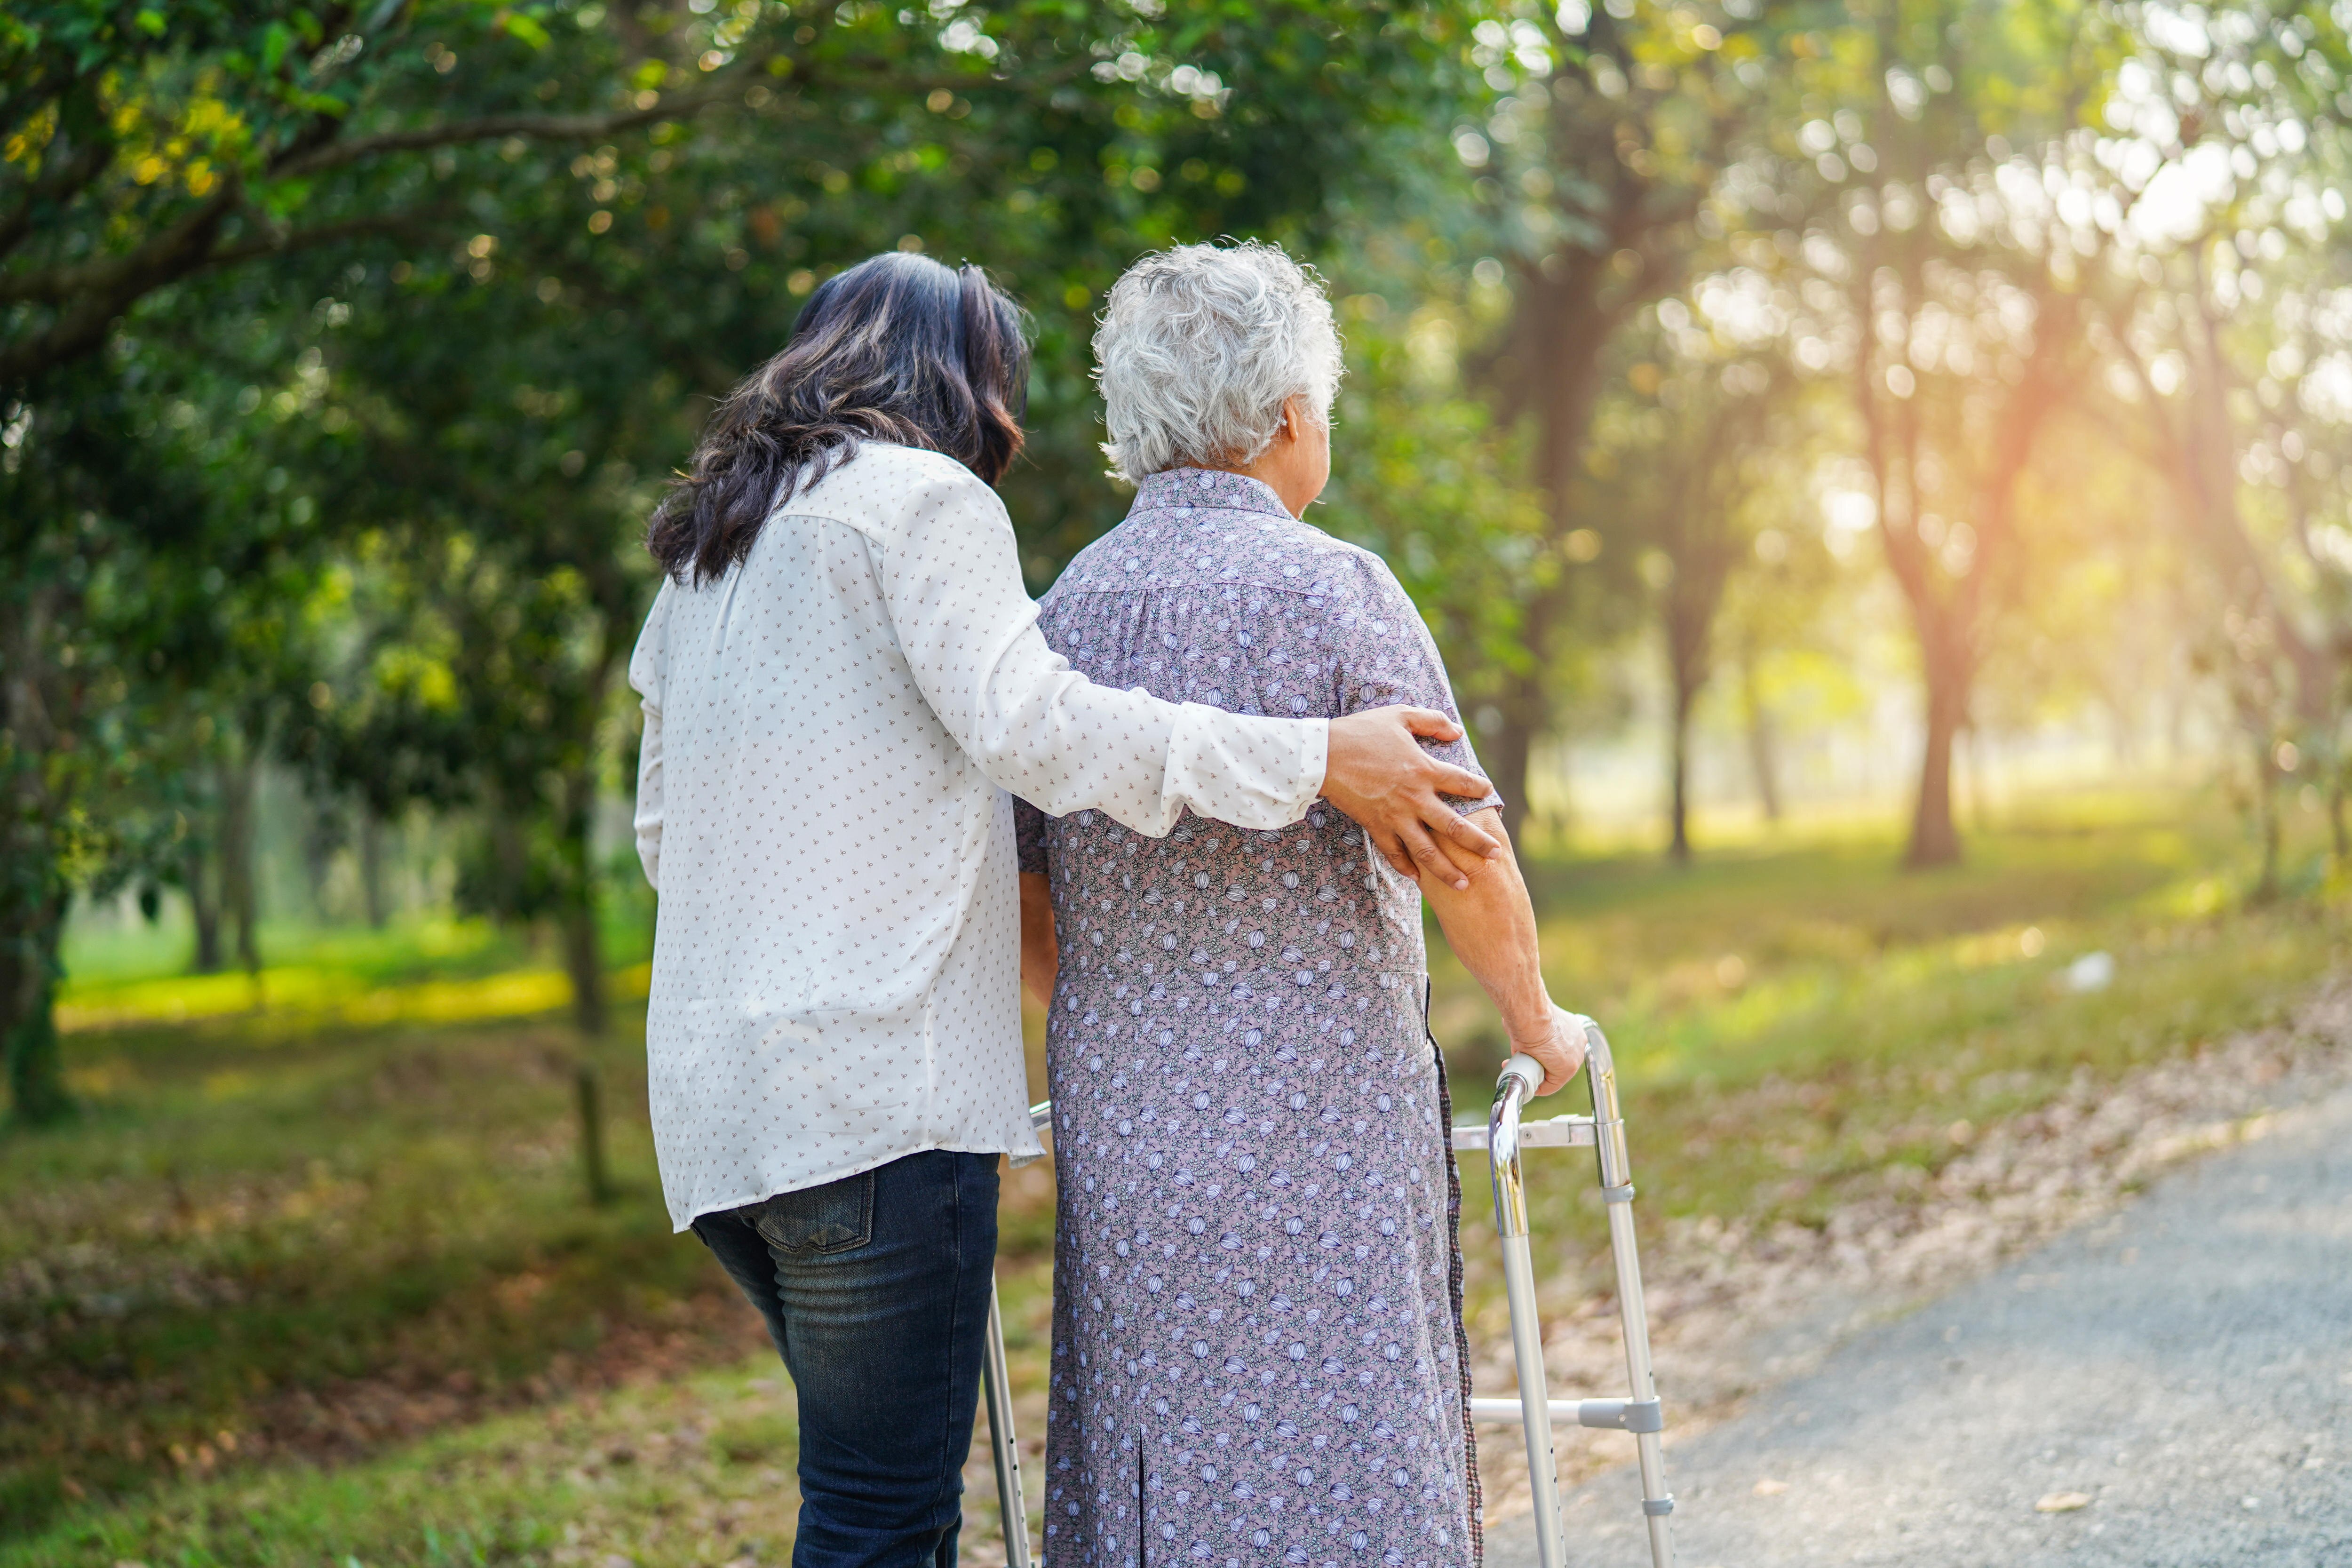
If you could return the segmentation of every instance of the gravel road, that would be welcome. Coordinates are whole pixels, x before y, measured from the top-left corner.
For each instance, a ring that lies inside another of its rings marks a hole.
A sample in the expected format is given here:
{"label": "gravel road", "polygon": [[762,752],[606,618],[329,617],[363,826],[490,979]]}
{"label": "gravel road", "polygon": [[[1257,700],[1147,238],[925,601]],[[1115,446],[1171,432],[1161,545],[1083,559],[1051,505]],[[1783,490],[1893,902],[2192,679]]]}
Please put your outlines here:
{"label": "gravel road", "polygon": [[[1759,1396],[1745,1413],[1667,1450],[1680,1561],[1687,1568],[1795,1568],[1849,1563],[1925,1568],[2009,1568],[2028,1564],[2347,1568],[2352,1563],[2352,1090],[2343,1089],[2273,1120],[2264,1137],[2178,1170],[2127,1205],[1900,1320],[1864,1332],[1801,1379]],[[1578,1568],[1634,1568],[1646,1563],[1634,1480],[1618,1469],[1569,1493],[1569,1563]],[[1531,1568],[1536,1559],[1525,1515],[1488,1530],[1490,1568]],[[1661,1359],[1661,1384],[1673,1412],[1672,1364]],[[1509,1428],[1486,1428],[1485,1445],[1517,1441]]]}

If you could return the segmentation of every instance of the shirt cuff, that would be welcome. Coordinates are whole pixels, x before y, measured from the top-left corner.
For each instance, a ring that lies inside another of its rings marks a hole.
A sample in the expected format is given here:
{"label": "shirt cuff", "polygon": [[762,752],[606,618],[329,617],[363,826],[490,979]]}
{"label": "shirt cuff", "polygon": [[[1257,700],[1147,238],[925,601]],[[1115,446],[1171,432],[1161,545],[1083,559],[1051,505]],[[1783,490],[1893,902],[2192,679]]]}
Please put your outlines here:
{"label": "shirt cuff", "polygon": [[1271,719],[1235,714],[1195,702],[1179,706],[1170,741],[1168,769],[1163,787],[1163,807],[1171,823],[1180,808],[1244,828],[1271,831],[1301,820],[1320,792],[1328,764],[1328,721]]}

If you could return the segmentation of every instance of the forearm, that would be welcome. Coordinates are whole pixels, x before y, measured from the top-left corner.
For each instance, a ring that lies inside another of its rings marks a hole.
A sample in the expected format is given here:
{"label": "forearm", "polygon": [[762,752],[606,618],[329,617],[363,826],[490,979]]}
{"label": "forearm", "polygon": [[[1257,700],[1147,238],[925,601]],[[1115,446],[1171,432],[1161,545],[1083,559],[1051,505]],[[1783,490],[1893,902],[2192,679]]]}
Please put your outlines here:
{"label": "forearm", "polygon": [[1475,813],[1471,819],[1504,847],[1501,854],[1473,868],[1467,889],[1456,889],[1437,879],[1423,878],[1423,891],[1455,955],[1493,1000],[1515,1045],[1550,1040],[1553,1010],[1541,975],[1539,948],[1530,900],[1497,810]]}
{"label": "forearm", "polygon": [[1024,872],[1019,876],[1021,915],[1021,973],[1024,985],[1041,1005],[1049,1005],[1057,973],[1058,953],[1048,879],[1045,875]]}

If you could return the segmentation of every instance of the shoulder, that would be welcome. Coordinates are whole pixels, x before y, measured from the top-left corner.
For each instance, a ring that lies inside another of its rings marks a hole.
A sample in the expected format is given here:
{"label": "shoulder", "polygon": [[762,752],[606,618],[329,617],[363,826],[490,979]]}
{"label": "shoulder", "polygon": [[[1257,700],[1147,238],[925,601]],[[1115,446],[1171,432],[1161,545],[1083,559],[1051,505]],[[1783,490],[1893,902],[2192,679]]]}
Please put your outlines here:
{"label": "shoulder", "polygon": [[1366,548],[1327,532],[1303,521],[1277,522],[1266,530],[1263,556],[1268,585],[1305,590],[1325,599],[1334,611],[1392,616],[1415,614],[1412,601],[1383,559]]}
{"label": "shoulder", "polygon": [[1138,550],[1150,542],[1143,538],[1134,517],[1129,517],[1077,552],[1057,577],[1054,587],[1077,589],[1126,586],[1122,579],[1129,575],[1124,563],[1138,558]]}
{"label": "shoulder", "polygon": [[1334,538],[1326,573],[1335,621],[1343,632],[1381,642],[1401,636],[1419,644],[1430,641],[1429,628],[1418,607],[1385,560],[1369,550]]}
{"label": "shoulder", "polygon": [[843,522],[887,543],[911,529],[954,513],[1011,525],[1002,500],[992,489],[954,458],[925,449],[874,441],[861,441],[856,454],[779,507],[779,513],[817,517]]}
{"label": "shoulder", "polygon": [[1297,526],[1299,532],[1311,536],[1312,542],[1305,547],[1318,561],[1336,584],[1356,593],[1403,598],[1403,591],[1385,561],[1370,550],[1325,531],[1302,521]]}

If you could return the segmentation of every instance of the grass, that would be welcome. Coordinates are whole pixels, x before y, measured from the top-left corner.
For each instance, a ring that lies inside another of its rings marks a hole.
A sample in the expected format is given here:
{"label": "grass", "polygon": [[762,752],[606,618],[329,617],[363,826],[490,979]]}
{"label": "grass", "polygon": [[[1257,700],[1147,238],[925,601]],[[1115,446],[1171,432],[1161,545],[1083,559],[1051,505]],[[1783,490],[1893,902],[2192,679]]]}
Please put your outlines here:
{"label": "grass", "polygon": [[509,1415],[427,1438],[369,1464],[329,1471],[305,1467],[249,1470],[185,1485],[144,1508],[91,1511],[53,1531],[27,1554],[40,1562],[312,1564],[401,1563],[435,1565],[521,1562],[628,1563],[649,1568],[736,1561],[777,1562],[787,1554],[799,1496],[792,1474],[795,1430],[777,1408],[783,1395],[781,1373],[738,1367]]}
{"label": "grass", "polygon": [[[605,1051],[618,1202],[586,1207],[573,1158],[570,1032],[512,998],[543,963],[485,932],[418,930],[271,946],[289,962],[263,976],[269,1013],[174,1016],[172,983],[125,962],[70,992],[72,1073],[93,1110],[79,1128],[1,1143],[0,1343],[0,1564],[387,1564],[778,1562],[792,1529],[790,1396],[749,1312],[692,1241],[671,1237],[656,1190],[632,1023]],[[2210,801],[2157,795],[2056,800],[1974,839],[1967,865],[1916,877],[1895,872],[1884,830],[1734,845],[1679,871],[1635,855],[1533,866],[1553,994],[1607,1024],[1620,1058],[1644,1210],[1809,1223],[1860,1185],[1938,1166],[1990,1121],[2042,1102],[2080,1072],[2104,1078],[2273,1017],[2346,953],[2347,921],[2324,886],[2261,910],[2244,907],[2250,863],[2234,823]],[[1007,1176],[1002,1268],[1013,1374],[1032,1436],[1045,1367],[1052,1185],[1047,1167]],[[1458,1115],[1475,1116],[1500,1054],[1491,1016],[1438,943],[1436,1026],[1453,1060]],[[1583,1171],[1538,1185],[1538,1224],[1573,1272],[1600,1237]],[[2060,979],[2068,962],[2095,949],[2116,959],[2113,985],[2076,994]],[[1475,1163],[1465,1172],[1469,1215],[1484,1210]]]}
{"label": "grass", "polygon": [[[426,915],[373,930],[281,922],[266,925],[257,938],[267,966],[256,976],[235,968],[205,976],[184,973],[193,941],[181,910],[156,922],[109,918],[84,921],[70,933],[64,956],[68,980],[59,1002],[59,1024],[68,1031],[247,1016],[242,1027],[284,1036],[336,1025],[366,1026],[400,1021],[457,1023],[544,1013],[564,1005],[569,984],[540,932],[506,931],[482,920]],[[650,953],[647,905],[632,896],[615,899],[602,919],[601,940],[619,998],[643,999]]]}
{"label": "grass", "polygon": [[[1539,868],[1534,877],[1549,981],[1555,997],[1603,1021],[1616,1052],[1641,1184],[1667,1212],[1812,1222],[1856,1181],[1878,1181],[1891,1163],[1933,1169],[1968,1142],[1976,1125],[2044,1103],[2078,1071],[2105,1079],[2214,1037],[2268,1023],[2345,953],[2352,928],[2333,899],[2315,895],[2250,910],[2242,894],[2253,870],[2232,821],[2214,802],[2156,795],[2053,801],[1974,841],[1966,864],[1923,874],[1897,871],[1883,839],[1730,850],[1678,873],[1638,858]],[[1457,1105],[1483,1103],[1503,1042],[1448,957],[1437,960],[1439,1035],[1457,1065]],[[2063,978],[2071,961],[2099,951],[2115,959],[2115,979],[2102,990],[2074,992]],[[1569,1220],[1566,1194],[1554,1218],[1601,1234],[1596,1217]]]}

